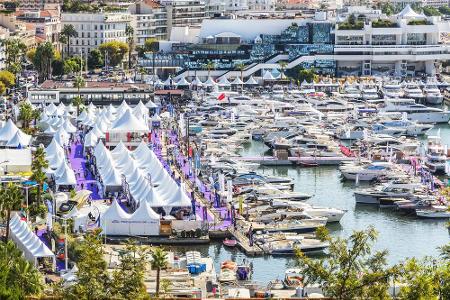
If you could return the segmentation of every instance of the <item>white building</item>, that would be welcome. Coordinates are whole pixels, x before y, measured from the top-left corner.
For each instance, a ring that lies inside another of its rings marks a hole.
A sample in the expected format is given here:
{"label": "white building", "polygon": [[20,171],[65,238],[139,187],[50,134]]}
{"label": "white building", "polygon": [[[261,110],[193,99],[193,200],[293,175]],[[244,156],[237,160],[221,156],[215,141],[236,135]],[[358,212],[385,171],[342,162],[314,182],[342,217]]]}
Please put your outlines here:
{"label": "white building", "polygon": [[166,8],[167,14],[167,32],[170,34],[172,27],[182,27],[187,26],[200,25],[202,21],[208,18],[206,12],[206,5],[204,1],[200,0],[161,0],[160,3],[162,5]]}
{"label": "white building", "polygon": [[158,3],[152,0],[143,0],[132,4],[128,10],[132,15],[131,25],[134,29],[135,41],[136,45],[142,46],[148,38],[154,38],[158,40],[166,40],[168,35],[167,28],[167,12],[165,7]]}
{"label": "white building", "polygon": [[450,28],[448,21],[441,21],[440,17],[427,17],[417,13],[408,5],[399,14],[389,17],[382,17],[383,23],[376,19],[360,24],[360,28],[344,29],[345,22],[338,23],[334,31],[335,37],[334,59],[337,63],[338,74],[343,75],[358,74],[367,75],[388,74],[405,75],[417,72],[425,72],[433,75],[436,71],[436,64],[442,61],[450,59],[450,45],[442,43],[439,34],[448,32]]}
{"label": "white building", "polygon": [[62,13],[61,17],[62,25],[69,24],[73,25],[79,36],[70,39],[70,53],[72,54],[85,53],[86,54],[99,46],[103,43],[113,41],[119,41],[126,42],[126,27],[131,23],[131,15],[127,12],[119,12],[109,13],[111,12],[87,13]]}

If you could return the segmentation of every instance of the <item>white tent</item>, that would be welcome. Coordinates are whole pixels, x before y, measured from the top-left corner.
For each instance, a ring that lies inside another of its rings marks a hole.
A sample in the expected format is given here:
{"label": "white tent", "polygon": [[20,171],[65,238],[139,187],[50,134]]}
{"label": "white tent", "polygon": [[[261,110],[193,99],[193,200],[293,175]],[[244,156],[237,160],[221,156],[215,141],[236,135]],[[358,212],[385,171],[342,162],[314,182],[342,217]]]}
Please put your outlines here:
{"label": "white tent", "polygon": [[114,200],[111,206],[101,215],[100,220],[102,231],[105,235],[129,235],[129,227],[126,222],[130,219],[130,215],[125,212],[120,206],[116,199]]}
{"label": "white tent", "polygon": [[49,115],[56,115],[57,111],[57,107],[54,103],[50,103],[49,105],[44,108],[44,111]]}
{"label": "white tent", "polygon": [[54,133],[54,137],[53,138],[59,143],[57,144],[63,145],[67,145],[69,144],[69,140],[70,136],[69,135],[62,126]]}
{"label": "white tent", "polygon": [[178,86],[188,86],[191,84],[185,79],[187,78],[183,77],[175,84]]}
{"label": "white tent", "polygon": [[213,77],[208,77],[207,81],[206,81],[202,84],[208,87],[211,87],[217,85],[217,83],[211,78]]}
{"label": "white tent", "polygon": [[252,77],[254,76],[250,76],[250,78],[243,84],[248,85],[258,85],[258,82]]}
{"label": "white tent", "polygon": [[136,211],[131,215],[130,220],[132,222],[130,225],[130,235],[135,235],[154,236],[159,235],[160,227],[160,216],[154,212],[147,201],[141,201]]}
{"label": "white tent", "polygon": [[64,155],[64,150],[60,144],[53,138],[49,145],[45,148],[46,155],[48,156],[52,156],[58,153],[58,152]]}
{"label": "white tent", "polygon": [[57,130],[58,129],[52,126],[53,125],[48,125],[47,129],[44,130],[44,133],[48,134],[52,134],[53,135]]}
{"label": "white tent", "polygon": [[66,132],[69,133],[74,133],[78,130],[77,129],[76,127],[72,125],[71,121],[69,119],[65,119],[63,123],[63,127]]}
{"label": "white tent", "polygon": [[84,141],[84,147],[94,147],[97,143],[99,138],[95,135],[95,134],[92,130],[86,134]]}
{"label": "white tent", "polygon": [[59,186],[75,186],[77,183],[74,171],[69,167],[66,164],[65,167],[60,177],[58,178],[56,178],[56,185]]}
{"label": "white tent", "polygon": [[137,119],[131,112],[129,109],[124,112],[124,114],[120,117],[113,123],[111,127],[111,131],[128,132],[136,132],[149,131],[147,124],[144,124]]}
{"label": "white tent", "polygon": [[225,76],[224,76],[220,78],[218,82],[218,85],[223,87],[227,87],[231,86],[231,84]]}
{"label": "white tent", "polygon": [[144,105],[148,108],[151,109],[157,108],[159,106],[157,105],[153,102],[150,100]]}
{"label": "white tent", "polygon": [[0,144],[4,144],[8,142],[11,138],[13,138],[16,133],[19,129],[17,127],[11,119],[8,119],[8,120],[5,124],[0,130]]}
{"label": "white tent", "polygon": [[273,80],[275,79],[271,72],[268,70],[267,69],[263,75],[263,80]]}
{"label": "white tent", "polygon": [[173,81],[171,77],[169,76],[163,83],[164,86],[169,86],[173,85]]}
{"label": "white tent", "polygon": [[192,82],[193,85],[199,86],[203,86],[203,82],[196,76],[194,80]]}
{"label": "white tent", "polygon": [[135,116],[145,121],[149,114],[149,109],[141,102],[143,101],[139,101],[139,103],[134,107],[132,111]]}
{"label": "white tent", "polygon": [[131,110],[130,106],[125,102],[127,101],[122,101],[122,103],[117,107],[116,112],[117,116],[120,116],[124,114],[127,110]]}
{"label": "white tent", "polygon": [[23,251],[25,258],[36,266],[37,264],[37,259],[40,258],[48,257],[53,259],[53,264],[55,264],[55,256],[52,252],[31,230],[27,225],[25,221],[20,220],[19,216],[17,214],[13,214],[10,221],[10,227],[9,229],[12,240],[21,251]]}
{"label": "white tent", "polygon": [[236,77],[231,83],[233,85],[242,85],[243,83],[243,82],[240,77]]}
{"label": "white tent", "polygon": [[117,188],[117,187],[121,187],[122,183],[122,177],[120,173],[113,167],[109,167],[111,168],[105,168],[105,170],[102,175],[102,181],[105,191]]}
{"label": "white tent", "polygon": [[16,147],[14,148],[21,146],[21,147],[25,147],[29,146],[31,139],[31,135],[28,135],[24,133],[20,130],[17,130],[16,134],[6,143],[6,147]]}

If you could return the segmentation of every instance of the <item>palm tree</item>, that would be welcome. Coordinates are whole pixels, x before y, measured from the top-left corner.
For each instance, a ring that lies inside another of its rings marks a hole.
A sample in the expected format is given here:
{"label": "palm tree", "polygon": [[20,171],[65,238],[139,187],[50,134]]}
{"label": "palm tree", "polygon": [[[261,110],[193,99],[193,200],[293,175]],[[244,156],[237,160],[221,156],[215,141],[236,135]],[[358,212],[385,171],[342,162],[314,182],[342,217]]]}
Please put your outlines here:
{"label": "palm tree", "polygon": [[125,31],[125,33],[127,37],[127,43],[129,47],[128,56],[128,68],[131,69],[132,65],[132,59],[131,61],[132,56],[132,52],[134,41],[134,29],[132,26],[128,25],[127,24]]}
{"label": "palm tree", "polygon": [[73,25],[69,24],[65,24],[62,29],[60,35],[66,37],[67,49],[67,54],[70,55],[70,38],[73,37],[77,37],[78,35],[78,33]]}
{"label": "palm tree", "polygon": [[4,189],[0,190],[0,202],[2,209],[7,211],[6,216],[7,220],[6,227],[6,242],[9,238],[9,232],[11,215],[11,211],[19,208],[23,197],[21,188],[17,184],[11,183]]}
{"label": "palm tree", "polygon": [[38,186],[38,195],[37,193],[38,202],[40,202],[43,188],[43,186],[47,178],[45,173],[44,170],[48,168],[48,162],[45,157],[45,152],[43,147],[38,147],[35,152],[34,155],[32,162],[31,168],[33,173],[31,177],[31,179],[37,182]]}
{"label": "palm tree", "polygon": [[165,250],[161,247],[157,247],[152,250],[151,259],[152,257],[151,267],[156,270],[156,282],[155,295],[157,299],[159,297],[160,281],[160,271],[167,266],[168,261],[167,258],[167,254]]}
{"label": "palm tree", "polygon": [[288,64],[286,61],[281,61],[277,64],[279,64],[281,71],[281,79],[283,79],[284,73],[285,70]]}
{"label": "palm tree", "polygon": [[206,67],[208,71],[208,78],[210,77],[210,73],[212,69],[215,69],[215,65],[214,62],[210,61],[208,61],[206,65]]}
{"label": "palm tree", "polygon": [[[60,35],[58,40],[60,44],[66,44],[68,39],[67,36],[63,35]],[[62,50],[61,51],[61,61],[64,62],[64,51],[63,46],[58,46],[58,49]]]}
{"label": "palm tree", "polygon": [[243,72],[245,68],[245,64],[241,63],[238,63],[236,66],[236,67],[240,72],[241,76],[240,77],[242,78],[240,78],[242,82],[241,87],[241,91],[243,91]]}
{"label": "palm tree", "polygon": [[32,107],[29,103],[28,103],[25,102],[21,104],[19,110],[19,118],[22,122],[22,128],[28,128],[30,123],[33,119],[34,115],[34,111]]}
{"label": "palm tree", "polygon": [[159,50],[159,43],[157,39],[153,38],[150,38],[145,41],[143,49],[144,49],[144,53],[149,52],[152,54],[152,67],[153,79],[153,83],[155,80],[155,74],[156,76],[155,69],[155,56],[156,54]]}
{"label": "palm tree", "polygon": [[75,78],[74,85],[77,89],[78,93],[78,97],[81,97],[80,92],[80,88],[81,88],[85,86],[85,81],[83,77],[79,76],[78,76]]}
{"label": "palm tree", "polygon": [[77,109],[77,116],[78,116],[80,111],[80,107],[84,104],[84,101],[82,97],[81,96],[77,96],[73,99],[72,103]]}

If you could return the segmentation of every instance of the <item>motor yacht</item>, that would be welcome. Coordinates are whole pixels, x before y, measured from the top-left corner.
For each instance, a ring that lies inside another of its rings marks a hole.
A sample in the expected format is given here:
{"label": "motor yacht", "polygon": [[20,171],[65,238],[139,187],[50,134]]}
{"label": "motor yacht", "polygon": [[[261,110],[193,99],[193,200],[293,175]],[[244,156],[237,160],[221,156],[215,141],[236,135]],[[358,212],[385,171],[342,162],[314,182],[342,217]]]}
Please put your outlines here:
{"label": "motor yacht", "polygon": [[383,112],[394,112],[407,113],[408,120],[416,121],[420,123],[445,123],[449,122],[450,118],[450,112],[437,108],[428,107],[424,105],[420,104],[416,104],[414,99],[385,99],[385,106],[380,110]]}
{"label": "motor yacht", "polygon": [[354,192],[355,198],[356,203],[365,204],[374,204],[379,205],[382,198],[408,198],[412,197],[415,191],[423,187],[421,183],[389,183],[386,185],[381,185],[375,188],[370,188],[359,190]]}
{"label": "motor yacht", "polygon": [[441,136],[427,136],[427,145],[426,158],[425,165],[429,168],[431,172],[436,173],[444,173],[446,169],[447,159],[446,147],[442,143]]}
{"label": "motor yacht", "polygon": [[441,104],[443,101],[443,96],[440,91],[435,81],[431,80],[429,80],[424,87],[423,90],[425,94],[426,103],[430,104],[435,105]]}
{"label": "motor yacht", "polygon": [[412,81],[410,82],[405,83],[404,88],[404,97],[413,99],[419,101],[423,100],[425,96],[424,95],[424,94],[417,83]]}
{"label": "motor yacht", "polygon": [[374,163],[359,165],[351,165],[347,164],[340,167],[339,169],[343,177],[348,180],[368,181],[372,181],[382,176],[386,176],[393,171],[393,164],[386,162],[372,162]]}
{"label": "motor yacht", "polygon": [[389,135],[394,136],[406,135],[406,129],[402,128],[394,127],[390,127],[380,123],[376,123],[371,126],[371,129],[374,134],[385,134]]}
{"label": "motor yacht", "polygon": [[293,201],[273,200],[271,203],[271,207],[278,208],[295,208],[300,209],[306,214],[313,217],[327,218],[327,223],[339,222],[346,212],[346,210],[339,209],[335,208],[314,206],[310,204],[305,202]]}
{"label": "motor yacht", "polygon": [[378,93],[378,89],[373,85],[364,85],[362,89],[362,99],[365,100],[372,100],[379,99],[380,97]]}
{"label": "motor yacht", "polygon": [[432,205],[431,207],[427,208],[416,209],[416,215],[421,218],[432,218],[441,219],[439,218],[449,219],[450,217],[450,213],[449,208],[448,206],[440,205]]}
{"label": "motor yacht", "polygon": [[403,97],[404,93],[401,85],[397,80],[393,80],[391,81],[383,84],[382,89],[382,90],[384,97],[391,98],[398,98]]}
{"label": "motor yacht", "polygon": [[339,96],[345,99],[352,99],[350,100],[357,99],[361,99],[362,97],[361,91],[359,89],[357,85],[348,85],[346,86],[345,86],[342,92],[342,93],[339,94]]}
{"label": "motor yacht", "polygon": [[382,120],[378,123],[391,128],[396,128],[403,129],[406,136],[416,136],[425,134],[425,133],[435,126],[428,124],[419,124],[421,123],[411,121],[406,118],[405,119],[399,120]]}

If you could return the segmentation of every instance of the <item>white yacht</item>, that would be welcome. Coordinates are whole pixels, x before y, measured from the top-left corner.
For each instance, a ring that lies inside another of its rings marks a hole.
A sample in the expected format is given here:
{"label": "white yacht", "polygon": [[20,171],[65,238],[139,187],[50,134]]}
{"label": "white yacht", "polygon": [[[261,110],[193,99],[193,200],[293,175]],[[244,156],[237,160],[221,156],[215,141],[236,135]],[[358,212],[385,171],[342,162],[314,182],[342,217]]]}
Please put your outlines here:
{"label": "white yacht", "polygon": [[428,136],[427,141],[427,145],[426,160],[425,165],[429,168],[431,172],[436,173],[444,173],[447,162],[447,158],[446,147],[442,143],[440,136]]}
{"label": "white yacht", "polygon": [[405,119],[401,119],[403,120],[383,120],[379,122],[381,124],[391,128],[395,128],[404,129],[405,131],[405,135],[410,136],[416,136],[425,134],[425,133],[435,126],[428,124],[422,124]]}
{"label": "white yacht", "polygon": [[376,86],[372,85],[367,85],[362,87],[362,99],[365,100],[375,100],[380,98]]}
{"label": "white yacht", "polygon": [[404,93],[401,85],[398,81],[394,80],[393,81],[386,83],[383,84],[382,90],[384,97],[391,98],[398,98],[403,97]]}
{"label": "white yacht", "polygon": [[416,215],[421,218],[425,218],[448,219],[450,218],[450,213],[449,208],[448,206],[440,205],[434,205],[429,208],[417,209],[416,210]]}
{"label": "white yacht", "polygon": [[412,81],[410,82],[405,83],[404,88],[404,97],[409,98],[416,100],[423,100],[425,96],[424,95],[424,94],[417,83]]}
{"label": "white yacht", "polygon": [[426,103],[435,105],[437,104],[441,104],[443,100],[443,96],[440,91],[435,82],[433,81],[428,81],[425,86],[423,90],[425,94]]}
{"label": "white yacht", "polygon": [[362,97],[361,91],[360,90],[357,85],[346,85],[344,88],[342,93],[340,93],[340,96],[346,99],[352,100],[357,99],[361,99]]}
{"label": "white yacht", "polygon": [[385,134],[395,136],[406,135],[406,129],[397,127],[391,127],[384,124],[378,123],[371,125],[372,132],[375,134]]}
{"label": "white yacht", "polygon": [[392,164],[387,162],[372,162],[374,163],[363,165],[342,165],[339,169],[345,179],[350,180],[367,181],[371,181],[376,179],[382,176],[385,176],[392,172]]}
{"label": "white yacht", "polygon": [[359,190],[354,192],[355,198],[356,203],[367,204],[380,204],[380,199],[395,198],[407,198],[412,197],[414,192],[424,187],[419,183],[387,183],[389,184],[379,186],[374,188],[370,188]]}
{"label": "white yacht", "polygon": [[408,119],[414,121],[422,123],[445,123],[449,122],[450,118],[450,112],[437,108],[428,107],[421,104],[416,104],[414,99],[385,99],[384,103],[385,107],[380,111],[385,112],[403,112],[407,113]]}
{"label": "white yacht", "polygon": [[328,223],[335,222],[340,222],[341,219],[346,212],[346,210],[339,209],[335,208],[314,206],[308,203],[296,201],[273,200],[270,205],[274,208],[295,208],[300,209],[306,214],[312,217],[321,218],[326,218]]}

